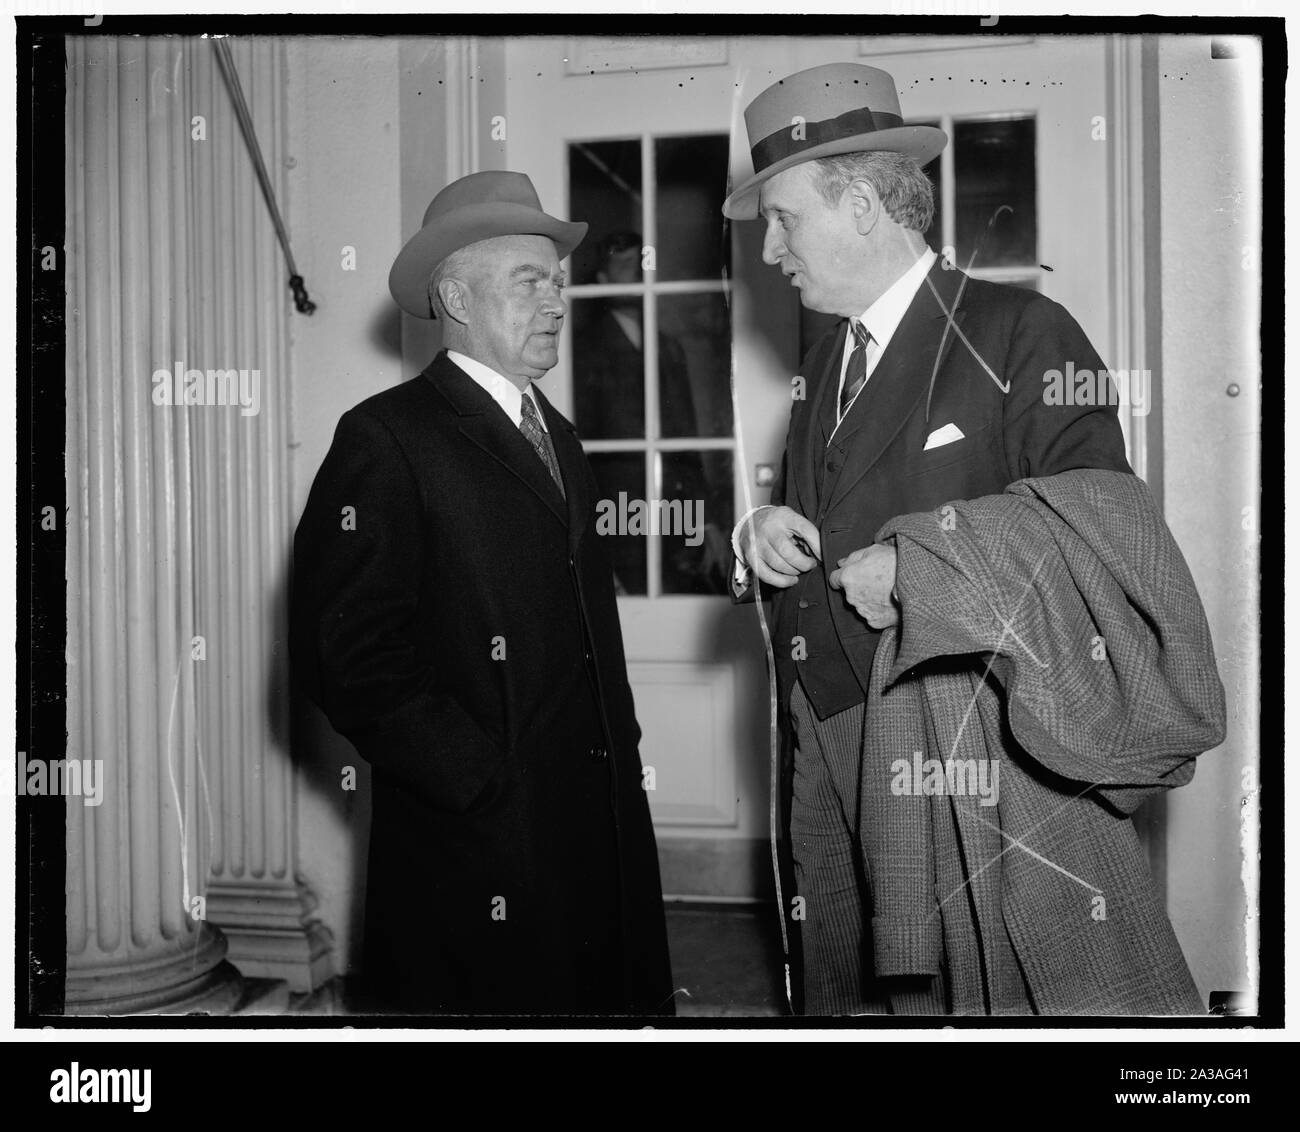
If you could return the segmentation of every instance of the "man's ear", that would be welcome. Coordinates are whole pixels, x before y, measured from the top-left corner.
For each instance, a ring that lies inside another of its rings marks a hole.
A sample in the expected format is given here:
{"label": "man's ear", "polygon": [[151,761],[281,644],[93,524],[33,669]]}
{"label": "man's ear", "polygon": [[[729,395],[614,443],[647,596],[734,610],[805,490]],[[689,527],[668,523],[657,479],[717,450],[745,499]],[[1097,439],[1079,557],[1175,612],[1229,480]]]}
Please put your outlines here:
{"label": "man's ear", "polygon": [[865,235],[871,232],[879,221],[883,211],[877,192],[869,182],[863,179],[856,179],[850,183],[846,191],[849,199],[851,211],[858,234]]}
{"label": "man's ear", "polygon": [[469,298],[468,288],[464,281],[451,277],[446,277],[439,282],[437,289],[442,308],[448,318],[466,326],[469,321]]}

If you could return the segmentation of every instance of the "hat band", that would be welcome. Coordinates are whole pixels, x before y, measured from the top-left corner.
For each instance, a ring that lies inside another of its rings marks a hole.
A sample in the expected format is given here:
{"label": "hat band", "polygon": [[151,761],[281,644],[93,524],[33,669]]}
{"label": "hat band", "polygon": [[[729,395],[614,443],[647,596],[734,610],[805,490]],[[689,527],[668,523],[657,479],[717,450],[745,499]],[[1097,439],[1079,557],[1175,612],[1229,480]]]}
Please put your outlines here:
{"label": "hat band", "polygon": [[866,107],[852,110],[830,119],[806,122],[796,118],[791,124],[765,137],[751,147],[751,153],[755,174],[780,160],[816,146],[854,136],[902,126],[904,121],[900,115],[882,111],[873,112]]}

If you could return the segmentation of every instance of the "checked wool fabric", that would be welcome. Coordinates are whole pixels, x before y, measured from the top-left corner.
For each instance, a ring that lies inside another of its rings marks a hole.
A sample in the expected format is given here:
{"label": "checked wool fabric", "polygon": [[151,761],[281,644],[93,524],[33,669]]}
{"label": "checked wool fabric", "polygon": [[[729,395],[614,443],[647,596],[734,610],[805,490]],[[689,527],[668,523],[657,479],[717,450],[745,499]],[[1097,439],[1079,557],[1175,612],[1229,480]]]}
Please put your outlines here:
{"label": "checked wool fabric", "polygon": [[[1024,983],[1036,1014],[1179,1015],[1205,1011],[1149,872],[1129,815],[1146,797],[1191,781],[1195,757],[1223,742],[1225,701],[1203,608],[1186,564],[1145,484],[1132,474],[1078,470],[1014,483],[1003,493],[894,518],[876,536],[896,545],[900,625],[882,635],[868,690],[858,830],[871,896],[875,975],[934,979],[933,1000],[955,1015],[1011,1012]],[[917,751],[925,760],[996,760],[1000,774],[996,806],[969,792],[898,792],[898,759],[911,763]]]}

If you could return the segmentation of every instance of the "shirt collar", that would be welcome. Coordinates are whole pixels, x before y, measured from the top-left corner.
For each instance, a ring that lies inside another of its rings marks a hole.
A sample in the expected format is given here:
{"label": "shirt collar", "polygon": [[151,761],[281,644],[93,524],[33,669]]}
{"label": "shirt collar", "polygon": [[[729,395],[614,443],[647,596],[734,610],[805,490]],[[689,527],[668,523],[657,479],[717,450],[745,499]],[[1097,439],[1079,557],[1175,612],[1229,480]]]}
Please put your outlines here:
{"label": "shirt collar", "polygon": [[927,248],[920,258],[859,316],[859,320],[864,324],[876,343],[878,352],[883,350],[897,328],[937,257],[932,249]]}
{"label": "shirt collar", "polygon": [[460,352],[448,350],[446,356],[488,393],[510,418],[516,427],[520,426],[522,418],[522,396],[527,395],[531,398],[543,430],[547,429],[546,422],[532,390],[532,381],[528,384],[526,393],[522,391],[511,381],[488,366]]}

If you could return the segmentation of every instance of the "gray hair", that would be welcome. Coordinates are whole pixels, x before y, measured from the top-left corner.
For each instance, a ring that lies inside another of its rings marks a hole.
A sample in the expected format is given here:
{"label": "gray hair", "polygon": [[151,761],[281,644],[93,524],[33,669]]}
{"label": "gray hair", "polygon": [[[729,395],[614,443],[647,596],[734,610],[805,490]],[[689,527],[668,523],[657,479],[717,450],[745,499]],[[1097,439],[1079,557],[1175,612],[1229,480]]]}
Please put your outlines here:
{"label": "gray hair", "polygon": [[447,277],[464,277],[475,257],[476,244],[470,244],[453,252],[438,263],[431,274],[428,286],[428,295],[431,314],[434,319],[444,318],[448,315],[439,292],[440,283]]}
{"label": "gray hair", "polygon": [[874,188],[888,216],[902,227],[924,233],[931,226],[934,210],[933,185],[915,159],[908,155],[890,151],[865,151],[814,160],[813,182],[828,205],[836,205],[853,180],[864,180]]}

